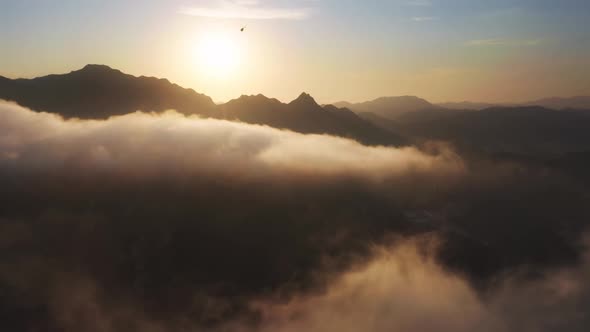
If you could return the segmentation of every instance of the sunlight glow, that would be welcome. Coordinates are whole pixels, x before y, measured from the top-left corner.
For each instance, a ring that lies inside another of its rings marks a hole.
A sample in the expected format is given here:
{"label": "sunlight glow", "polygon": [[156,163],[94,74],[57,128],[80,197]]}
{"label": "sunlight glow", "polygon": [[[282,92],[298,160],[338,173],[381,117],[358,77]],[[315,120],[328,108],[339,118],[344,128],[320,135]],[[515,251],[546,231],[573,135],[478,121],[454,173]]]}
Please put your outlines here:
{"label": "sunlight glow", "polygon": [[229,78],[235,75],[238,68],[241,62],[240,58],[242,54],[240,46],[237,40],[228,34],[214,33],[210,33],[202,36],[198,42],[196,49],[196,58],[197,64],[201,71],[206,75],[218,78]]}

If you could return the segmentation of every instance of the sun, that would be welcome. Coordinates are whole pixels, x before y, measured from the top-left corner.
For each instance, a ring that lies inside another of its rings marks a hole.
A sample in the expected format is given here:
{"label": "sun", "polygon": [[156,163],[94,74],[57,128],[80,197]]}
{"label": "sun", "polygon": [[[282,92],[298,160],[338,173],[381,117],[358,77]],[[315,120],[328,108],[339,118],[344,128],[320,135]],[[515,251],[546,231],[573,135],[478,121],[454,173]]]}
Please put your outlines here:
{"label": "sun", "polygon": [[230,35],[219,33],[210,33],[202,36],[198,42],[196,49],[197,64],[202,72],[209,76],[220,78],[228,78],[235,74],[239,67],[241,58],[241,50],[238,40]]}

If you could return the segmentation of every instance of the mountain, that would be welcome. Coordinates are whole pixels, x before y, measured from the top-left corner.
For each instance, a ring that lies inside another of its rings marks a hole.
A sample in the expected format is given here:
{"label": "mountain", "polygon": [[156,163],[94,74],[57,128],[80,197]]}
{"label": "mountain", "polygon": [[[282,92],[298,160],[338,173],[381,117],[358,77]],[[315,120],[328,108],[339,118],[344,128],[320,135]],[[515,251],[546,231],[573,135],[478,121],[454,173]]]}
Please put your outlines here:
{"label": "mountain", "polygon": [[567,98],[556,97],[541,99],[525,103],[523,104],[528,105],[536,105],[548,108],[560,110],[566,109],[590,110],[590,96],[576,96]]}
{"label": "mountain", "polygon": [[44,111],[59,114],[67,118],[100,119],[134,112],[138,110],[159,112],[170,109],[174,109],[183,114],[242,121],[247,123],[258,124],[287,129],[303,133],[328,134],[351,138],[365,144],[378,145],[401,145],[406,143],[402,137],[362,119],[351,111],[331,106],[322,107],[308,94],[304,93],[288,105],[262,95],[254,96],[245,96],[217,106],[210,97],[198,93],[191,89],[185,89],[164,79],[149,77],[135,77],[102,65],[89,65],[81,69],[67,74],[53,75],[31,79],[8,79],[0,76],[0,99],[14,101],[21,105],[37,111]]}
{"label": "mountain", "polygon": [[423,99],[413,96],[401,96],[399,97],[383,97],[370,101],[352,104],[347,102],[340,102],[332,104],[338,107],[344,107],[358,113],[362,112],[363,113],[369,112],[389,119],[394,119],[404,113],[425,110],[437,109],[440,108]]}
{"label": "mountain", "polygon": [[[413,142],[420,142],[438,140],[450,142],[456,147],[462,150],[476,153],[495,154],[501,153],[551,158],[566,153],[574,153],[590,150],[590,97],[573,97],[571,98],[549,98],[520,104],[504,105],[467,102],[435,104],[425,108],[427,101],[414,103],[425,107],[411,107],[412,103],[395,103],[396,98],[380,98],[372,102],[357,104],[337,103],[341,106],[348,105],[361,117],[378,127],[398,133]],[[404,97],[405,101],[416,100],[411,97]],[[401,104],[410,105],[405,108],[399,108]],[[388,104],[391,111],[385,110]],[[369,109],[378,111],[365,111]]]}
{"label": "mountain", "polygon": [[306,92],[288,104],[261,95],[241,97],[217,106],[209,97],[171,83],[167,80],[150,77],[135,77],[101,65],[89,65],[81,69],[67,74],[46,76],[33,79],[11,79],[0,77],[0,99],[10,100],[35,110],[57,113],[67,118],[102,119],[139,110],[160,112],[169,109],[174,109],[186,115],[197,114],[203,116],[282,128],[302,133],[327,134],[351,138],[365,144],[376,145],[403,145],[410,141],[439,140],[450,141],[460,148],[496,153],[513,153],[530,155],[564,153],[590,150],[590,113],[582,109],[590,109],[590,97],[554,98],[544,99],[524,104],[539,104],[547,107],[521,105],[485,107],[490,104],[465,102],[434,105],[423,99],[411,96],[379,98],[369,102],[354,104],[344,102],[321,106]]}
{"label": "mountain", "polygon": [[472,102],[467,101],[461,102],[456,102],[438,103],[437,106],[449,109],[466,110],[482,110],[487,108],[498,107],[536,106],[540,106],[546,108],[557,110],[563,110],[567,109],[572,110],[590,110],[590,96],[577,96],[568,98],[558,97],[546,98],[537,100],[519,103],[500,103],[494,104],[490,103]]}
{"label": "mountain", "polygon": [[377,145],[400,145],[405,144],[405,139],[387,130],[378,127],[363,119],[353,112],[347,109],[342,109],[332,105],[320,106],[308,93],[302,93],[298,98],[287,104],[281,102],[275,99],[271,99],[262,95],[252,96],[242,96],[227,103],[219,106],[219,113],[221,118],[240,121],[253,124],[261,124],[279,128],[287,129],[303,133],[329,134],[344,137],[352,138],[366,144]]}
{"label": "mountain", "polygon": [[559,111],[536,106],[521,106],[517,107],[498,107],[490,108],[479,111],[445,111],[441,112],[427,111],[409,113],[398,119],[396,128],[411,137],[429,140],[440,140],[449,141],[461,148],[496,153],[500,152],[533,155],[556,155],[565,153],[590,150],[590,116],[580,112],[563,110]]}
{"label": "mountain", "polygon": [[21,79],[11,80],[4,78],[0,80],[0,99],[14,101],[23,106],[39,111],[58,113],[67,118],[74,117],[86,119],[102,119],[110,116],[125,114],[139,110],[159,112],[168,109],[174,109],[185,114],[198,114],[205,115],[209,114],[216,108],[211,98],[197,93],[191,89],[185,89],[164,79],[159,79],[151,77],[135,77],[102,65],[87,65],[83,69],[60,75],[52,75],[31,79]]}
{"label": "mountain", "polygon": [[439,103],[435,105],[437,106],[448,109],[463,110],[480,110],[497,106],[496,104],[474,102],[465,101],[461,102],[453,102]]}

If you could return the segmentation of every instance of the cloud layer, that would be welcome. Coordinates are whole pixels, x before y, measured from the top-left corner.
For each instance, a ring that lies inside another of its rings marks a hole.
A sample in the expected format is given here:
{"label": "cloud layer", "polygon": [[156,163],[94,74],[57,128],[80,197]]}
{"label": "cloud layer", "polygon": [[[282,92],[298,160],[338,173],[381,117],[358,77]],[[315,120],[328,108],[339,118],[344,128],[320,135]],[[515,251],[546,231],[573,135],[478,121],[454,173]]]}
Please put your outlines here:
{"label": "cloud layer", "polygon": [[391,247],[375,247],[373,259],[367,264],[342,274],[320,295],[296,297],[287,303],[279,303],[269,300],[256,303],[263,313],[263,331],[277,331],[281,332],[302,331],[318,332],[333,331],[351,332],[356,331],[465,331],[497,332],[514,331],[584,331],[590,323],[586,313],[590,305],[589,299],[590,293],[586,281],[590,276],[590,259],[587,255],[580,267],[553,271],[533,281],[514,278],[505,278],[494,292],[483,296],[477,293],[461,278],[448,272],[432,259],[432,251],[436,249],[436,241],[431,238],[419,238]]}
{"label": "cloud layer", "polygon": [[[4,258],[0,267],[0,312],[9,319],[3,325],[13,331],[45,330],[50,331],[166,331],[170,330],[243,331],[418,330],[436,330],[551,331],[550,326],[578,328],[586,318],[576,316],[575,305],[586,305],[584,243],[581,238],[590,217],[587,190],[571,178],[552,169],[467,159],[438,143],[419,148],[368,147],[347,139],[318,135],[307,135],[241,123],[182,116],[172,111],[161,115],[136,113],[100,121],[69,120],[2,102],[0,108],[0,247]],[[533,318],[560,307],[551,323]],[[505,308],[522,307],[518,318]]]}

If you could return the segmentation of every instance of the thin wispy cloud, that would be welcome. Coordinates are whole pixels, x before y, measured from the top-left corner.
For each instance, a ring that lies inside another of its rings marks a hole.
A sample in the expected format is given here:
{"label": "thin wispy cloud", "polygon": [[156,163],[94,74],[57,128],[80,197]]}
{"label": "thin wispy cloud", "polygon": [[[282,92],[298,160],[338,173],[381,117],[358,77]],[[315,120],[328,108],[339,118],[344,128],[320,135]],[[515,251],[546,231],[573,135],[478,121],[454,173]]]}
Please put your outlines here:
{"label": "thin wispy cloud", "polygon": [[533,46],[541,44],[542,40],[538,39],[531,39],[519,40],[496,38],[492,38],[490,39],[481,39],[471,40],[465,43],[467,44],[465,45],[477,47],[494,46]]}
{"label": "thin wispy cloud", "polygon": [[302,20],[310,17],[313,8],[305,7],[291,7],[287,8],[281,7],[275,7],[267,5],[258,0],[236,0],[234,1],[218,1],[211,3],[181,8],[179,13],[192,16],[212,18],[225,19],[238,19],[261,20]]}
{"label": "thin wispy cloud", "polygon": [[428,16],[424,16],[422,17],[412,17],[412,20],[416,22],[420,22],[431,21],[438,19],[436,17]]}
{"label": "thin wispy cloud", "polygon": [[260,4],[260,1],[258,0],[237,0],[233,2],[237,3],[235,4],[247,6],[252,6]]}
{"label": "thin wispy cloud", "polygon": [[424,7],[428,6],[432,6],[432,2],[428,0],[414,0],[406,2],[407,5],[414,6],[424,6]]}

